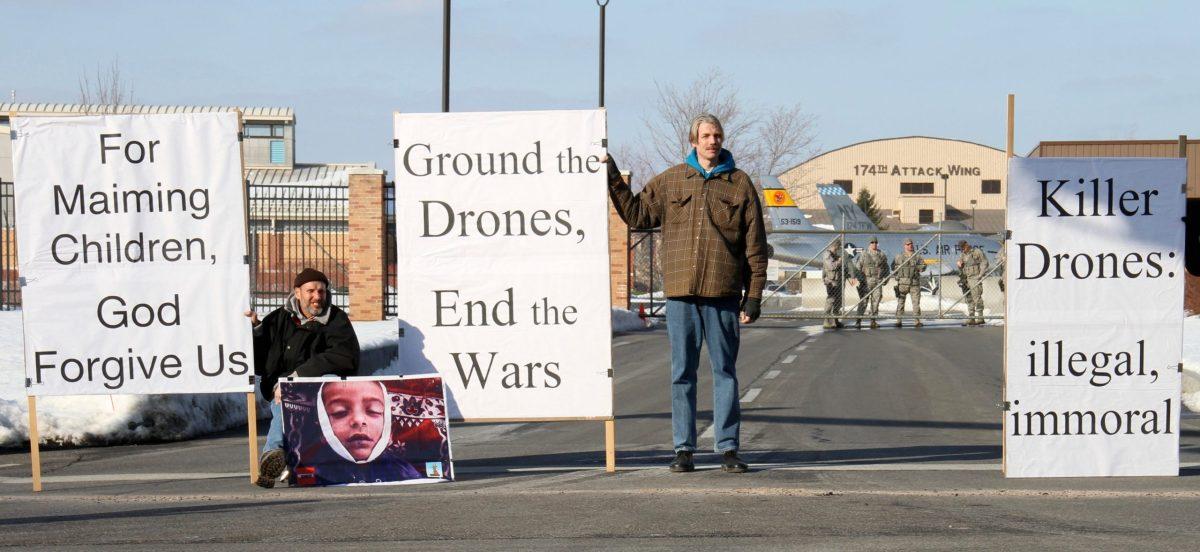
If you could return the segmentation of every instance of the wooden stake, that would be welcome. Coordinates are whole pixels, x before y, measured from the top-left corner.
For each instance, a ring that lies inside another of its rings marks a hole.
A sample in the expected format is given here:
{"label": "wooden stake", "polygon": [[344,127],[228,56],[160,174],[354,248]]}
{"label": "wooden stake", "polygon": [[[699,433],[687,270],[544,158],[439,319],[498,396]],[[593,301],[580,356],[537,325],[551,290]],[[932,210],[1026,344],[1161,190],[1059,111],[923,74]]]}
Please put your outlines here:
{"label": "wooden stake", "polygon": [[40,458],[40,438],[37,426],[36,403],[36,397],[31,395],[27,397],[28,402],[29,420],[30,456],[32,480],[32,488],[33,492],[38,492],[42,491]]}
{"label": "wooden stake", "polygon": [[[1007,125],[1006,158],[1010,160],[1014,157],[1015,113],[1015,94],[1007,94]],[[1007,291],[1004,296],[1005,319],[1004,332],[1004,346],[1002,350],[1002,402],[1007,403],[1007,353],[1008,315],[1008,298]],[[1002,421],[1002,475],[1007,475],[1007,411],[1001,411]],[[1008,229],[1008,211],[1006,207],[1005,214],[1005,228]],[[1007,248],[1007,239],[1001,246]],[[1010,178],[1007,186],[1013,185]],[[1011,273],[1006,269],[1005,274]]]}
{"label": "wooden stake", "polygon": [[606,464],[606,473],[614,473],[616,469],[616,456],[615,433],[615,420],[610,419],[604,422],[605,432]]}
{"label": "wooden stake", "polygon": [[258,452],[257,441],[257,415],[255,396],[254,390],[247,394],[248,445],[250,482],[253,484],[257,481],[259,474]]}

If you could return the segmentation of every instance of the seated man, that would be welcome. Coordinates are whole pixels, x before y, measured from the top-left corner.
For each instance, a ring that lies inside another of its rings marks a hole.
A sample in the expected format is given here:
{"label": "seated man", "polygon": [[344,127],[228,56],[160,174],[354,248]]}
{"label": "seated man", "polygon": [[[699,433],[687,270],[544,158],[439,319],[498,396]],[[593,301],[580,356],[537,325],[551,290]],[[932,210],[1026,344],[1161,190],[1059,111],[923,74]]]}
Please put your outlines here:
{"label": "seated man", "polygon": [[256,484],[265,488],[272,488],[285,468],[281,399],[278,395],[277,380],[290,376],[315,377],[327,375],[352,376],[357,375],[360,349],[356,335],[345,312],[330,303],[328,291],[329,280],[322,272],[307,267],[294,279],[294,292],[283,306],[273,311],[260,322],[254,311],[245,311],[254,328],[255,374],[261,377],[260,390],[264,399],[269,400],[272,416],[264,451],[260,458],[260,472]]}

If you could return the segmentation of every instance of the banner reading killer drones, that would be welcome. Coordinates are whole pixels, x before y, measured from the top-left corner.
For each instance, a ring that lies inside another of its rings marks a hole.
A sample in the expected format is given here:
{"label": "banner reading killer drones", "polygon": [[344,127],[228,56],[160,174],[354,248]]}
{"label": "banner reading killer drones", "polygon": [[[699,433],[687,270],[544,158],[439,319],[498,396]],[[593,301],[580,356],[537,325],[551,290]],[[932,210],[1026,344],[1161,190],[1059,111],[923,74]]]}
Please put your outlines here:
{"label": "banner reading killer drones", "polygon": [[446,382],[451,418],[564,418],[612,416],[611,335],[606,167],[604,163],[605,111],[573,111],[425,114],[395,114],[398,303],[401,322],[400,362],[406,373],[440,373]]}
{"label": "banner reading killer drones", "polygon": [[1011,159],[1009,167],[1007,270],[1008,305],[1006,399],[1010,406],[1004,417],[1006,474],[1013,477],[1079,476],[1178,475],[1179,438],[1184,267],[1183,263],[1186,161],[1182,159],[1045,159]]}
{"label": "banner reading killer drones", "polygon": [[301,486],[359,484],[429,483],[454,480],[442,378],[434,377],[381,377],[336,379],[324,378],[300,378],[280,382],[288,463],[292,483]]}
{"label": "banner reading killer drones", "polygon": [[249,273],[245,258],[244,205],[237,115],[233,113],[16,118],[13,122],[16,215],[20,275],[25,283],[22,289],[26,371],[29,395],[190,393],[248,391],[252,360],[251,329],[242,314],[249,304]]}

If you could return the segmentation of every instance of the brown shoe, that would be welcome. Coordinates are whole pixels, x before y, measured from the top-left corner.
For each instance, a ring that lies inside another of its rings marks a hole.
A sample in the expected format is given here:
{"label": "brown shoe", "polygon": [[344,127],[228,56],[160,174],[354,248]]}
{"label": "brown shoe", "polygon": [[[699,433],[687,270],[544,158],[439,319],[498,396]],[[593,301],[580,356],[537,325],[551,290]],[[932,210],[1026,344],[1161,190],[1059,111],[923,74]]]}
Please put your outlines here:
{"label": "brown shoe", "polygon": [[879,326],[875,320],[871,320],[869,327],[871,329],[877,329],[880,327]]}
{"label": "brown shoe", "polygon": [[923,323],[919,320],[917,320],[914,325],[914,327],[919,328],[923,326]]}

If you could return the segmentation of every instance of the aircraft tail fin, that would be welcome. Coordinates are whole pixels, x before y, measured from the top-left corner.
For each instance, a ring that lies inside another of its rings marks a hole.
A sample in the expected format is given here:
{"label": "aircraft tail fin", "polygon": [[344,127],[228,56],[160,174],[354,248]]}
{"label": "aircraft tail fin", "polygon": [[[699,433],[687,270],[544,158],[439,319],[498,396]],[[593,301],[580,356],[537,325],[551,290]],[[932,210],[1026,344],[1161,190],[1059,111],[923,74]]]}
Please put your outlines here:
{"label": "aircraft tail fin", "polygon": [[775,177],[763,177],[759,180],[763,190],[763,207],[771,222],[771,231],[782,230],[817,230],[798,207],[788,192]]}
{"label": "aircraft tail fin", "polygon": [[850,197],[842,187],[837,185],[817,185],[818,193],[829,215],[831,223],[836,230],[844,230],[867,231],[878,230],[877,226]]}

